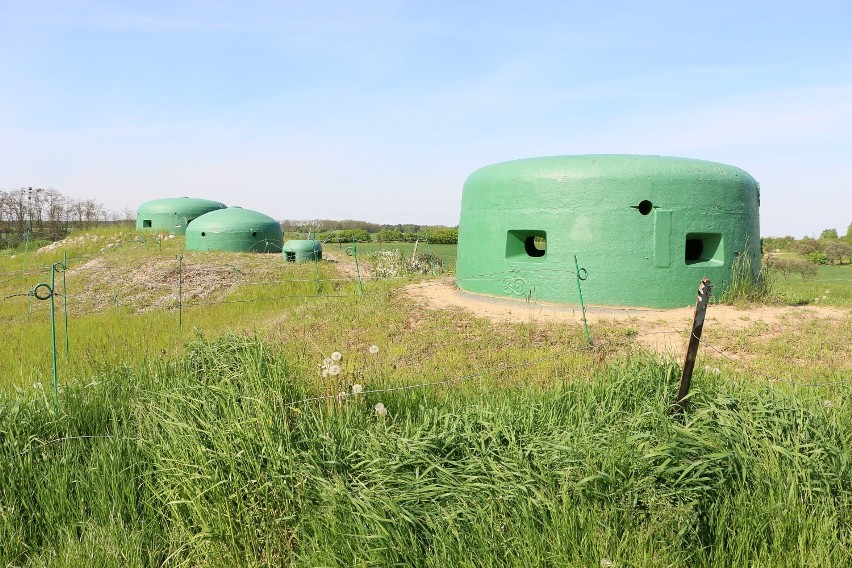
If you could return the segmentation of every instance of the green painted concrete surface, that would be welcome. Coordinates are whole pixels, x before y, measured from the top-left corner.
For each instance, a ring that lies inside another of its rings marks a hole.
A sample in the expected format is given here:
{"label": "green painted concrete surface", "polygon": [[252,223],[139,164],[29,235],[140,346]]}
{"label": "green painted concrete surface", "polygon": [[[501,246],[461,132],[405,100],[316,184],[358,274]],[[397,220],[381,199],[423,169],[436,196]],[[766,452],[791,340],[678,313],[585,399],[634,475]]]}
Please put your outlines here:
{"label": "green painted concrete surface", "polygon": [[286,242],[283,247],[282,254],[284,260],[292,262],[311,262],[321,260],[322,256],[322,244],[316,240],[307,240],[291,239]]}
{"label": "green painted concrete surface", "polygon": [[281,224],[274,219],[262,213],[237,207],[233,207],[208,213],[191,222],[186,230],[186,250],[244,252],[281,252],[283,243],[283,234]]}
{"label": "green painted concrete surface", "polygon": [[152,200],[141,204],[137,210],[136,228],[142,230],[165,230],[177,234],[184,234],[189,223],[195,219],[209,212],[226,208],[225,204],[213,200],[183,197]]}
{"label": "green painted concrete surface", "polygon": [[474,172],[464,184],[459,231],[457,271],[457,286],[472,292],[574,304],[579,303],[573,256],[588,273],[582,284],[584,301],[588,304],[668,308],[695,304],[699,279],[709,277],[715,286],[713,294],[719,296],[730,281],[732,264],[738,255],[748,254],[755,274],[759,271],[759,185],[748,173],[736,167],[707,161],[671,157],[623,155],[582,155],[524,159],[487,166]]}

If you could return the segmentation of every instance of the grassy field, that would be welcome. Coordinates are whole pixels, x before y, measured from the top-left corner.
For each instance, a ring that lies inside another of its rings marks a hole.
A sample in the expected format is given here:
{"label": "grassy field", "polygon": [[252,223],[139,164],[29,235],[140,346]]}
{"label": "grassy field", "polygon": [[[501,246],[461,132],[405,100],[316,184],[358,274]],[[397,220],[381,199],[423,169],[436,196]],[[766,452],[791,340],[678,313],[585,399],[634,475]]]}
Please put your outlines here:
{"label": "grassy field", "polygon": [[[404,279],[369,280],[362,291],[339,261],[295,266],[266,255],[181,254],[182,240],[113,230],[81,235],[53,251],[27,255],[0,254],[0,296],[21,293],[50,278],[49,267],[68,249],[69,362],[59,325],[59,399],[54,402],[48,302],[20,295],[0,302],[4,334],[0,355],[0,564],[18,566],[217,566],[250,565],[337,566],[843,566],[852,564],[852,419],[851,314],[836,320],[811,315],[790,331],[777,333],[758,320],[738,331],[708,329],[704,336],[727,355],[706,349],[700,353],[689,413],[670,416],[679,370],[675,362],[638,350],[630,324],[594,324],[592,348],[586,345],[581,327],[531,321],[497,324],[461,312],[429,310],[399,292]],[[850,308],[846,267],[823,267],[815,282],[835,306]],[[183,310],[177,309],[178,272],[183,272]],[[809,291],[790,280],[793,295]]]}
{"label": "grassy field", "polygon": [[[440,258],[445,263],[444,268],[446,272],[455,273],[456,255],[457,246],[449,244],[439,244],[419,243],[417,246],[417,252],[422,253],[430,252]],[[382,250],[399,250],[404,255],[411,255],[414,251],[414,243],[405,243],[399,242],[383,243],[373,242],[371,243],[358,243],[357,247],[359,254],[369,255],[369,253]],[[351,245],[328,243],[325,246],[331,249],[344,249]]]}
{"label": "grassy field", "polygon": [[852,307],[852,265],[835,265],[833,266],[819,266],[817,274],[813,279],[805,280],[799,275],[791,275],[786,280],[779,275],[774,278],[775,285],[783,301],[792,305],[823,305],[847,307]]}

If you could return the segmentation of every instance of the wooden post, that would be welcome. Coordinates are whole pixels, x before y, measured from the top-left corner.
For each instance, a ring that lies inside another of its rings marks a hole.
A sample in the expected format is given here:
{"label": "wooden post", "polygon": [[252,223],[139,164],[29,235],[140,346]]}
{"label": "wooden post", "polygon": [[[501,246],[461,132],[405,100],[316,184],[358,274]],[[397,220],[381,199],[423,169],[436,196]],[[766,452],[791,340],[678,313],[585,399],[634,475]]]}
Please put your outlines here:
{"label": "wooden post", "polygon": [[712,285],[709,279],[705,277],[700,281],[692,329],[679,387],[673,410],[676,414],[686,410],[689,402],[686,398],[689,393],[693,371],[703,327]]}

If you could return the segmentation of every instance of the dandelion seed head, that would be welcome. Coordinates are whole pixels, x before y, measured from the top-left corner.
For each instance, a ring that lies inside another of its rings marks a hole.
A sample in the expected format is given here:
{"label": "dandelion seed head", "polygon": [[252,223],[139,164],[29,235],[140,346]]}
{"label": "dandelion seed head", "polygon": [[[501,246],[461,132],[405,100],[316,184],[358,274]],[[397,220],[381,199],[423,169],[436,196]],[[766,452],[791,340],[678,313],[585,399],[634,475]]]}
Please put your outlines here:
{"label": "dandelion seed head", "polygon": [[343,402],[347,397],[348,396],[346,392],[342,391],[340,392],[339,392],[336,398],[337,398],[338,402]]}
{"label": "dandelion seed head", "polygon": [[352,394],[355,395],[361,394],[363,391],[363,386],[360,384],[353,384],[352,387]]}
{"label": "dandelion seed head", "polygon": [[377,354],[379,351],[379,347],[376,345],[371,345],[369,348],[369,352],[372,354]]}
{"label": "dandelion seed head", "polygon": [[327,366],[331,365],[332,361],[331,358],[325,358],[323,361],[323,365]]}
{"label": "dandelion seed head", "polygon": [[600,562],[600,564],[601,568],[613,568],[615,564],[611,560],[606,558],[602,558]]}
{"label": "dandelion seed head", "polygon": [[833,401],[829,400],[824,400],[823,405],[827,409],[835,407]]}
{"label": "dandelion seed head", "polygon": [[338,365],[333,365],[328,369],[328,373],[332,376],[335,376],[341,373],[341,367]]}
{"label": "dandelion seed head", "polygon": [[335,362],[339,362],[342,358],[342,354],[340,352],[336,351],[331,354],[331,360]]}
{"label": "dandelion seed head", "polygon": [[374,405],[374,412],[379,416],[386,416],[387,414],[387,409],[383,403],[379,402]]}
{"label": "dandelion seed head", "polygon": [[323,378],[327,378],[329,376],[329,372],[328,369],[323,369],[322,372],[322,376]]}

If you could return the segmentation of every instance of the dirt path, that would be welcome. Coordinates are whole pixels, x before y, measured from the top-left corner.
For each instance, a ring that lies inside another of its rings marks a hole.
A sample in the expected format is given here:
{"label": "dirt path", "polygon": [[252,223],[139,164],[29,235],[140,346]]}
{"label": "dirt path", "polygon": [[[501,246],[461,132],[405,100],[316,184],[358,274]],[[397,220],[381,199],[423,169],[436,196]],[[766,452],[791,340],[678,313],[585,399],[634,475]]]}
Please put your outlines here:
{"label": "dirt path", "polygon": [[[461,308],[477,316],[500,322],[550,322],[582,324],[582,315],[579,306],[540,302],[532,302],[468,293],[457,288],[451,278],[410,285],[402,292],[424,307],[434,309]],[[636,341],[641,345],[661,353],[682,353],[685,349],[691,329],[694,307],[670,309],[628,308],[601,306],[587,306],[587,321],[591,324],[605,322],[624,326],[637,331]],[[835,318],[839,320],[852,315],[852,310],[826,307],[763,306],[745,309],[724,305],[710,305],[705,322],[706,329],[738,331],[759,323],[765,324],[764,338],[801,324],[803,320],[818,318]]]}

